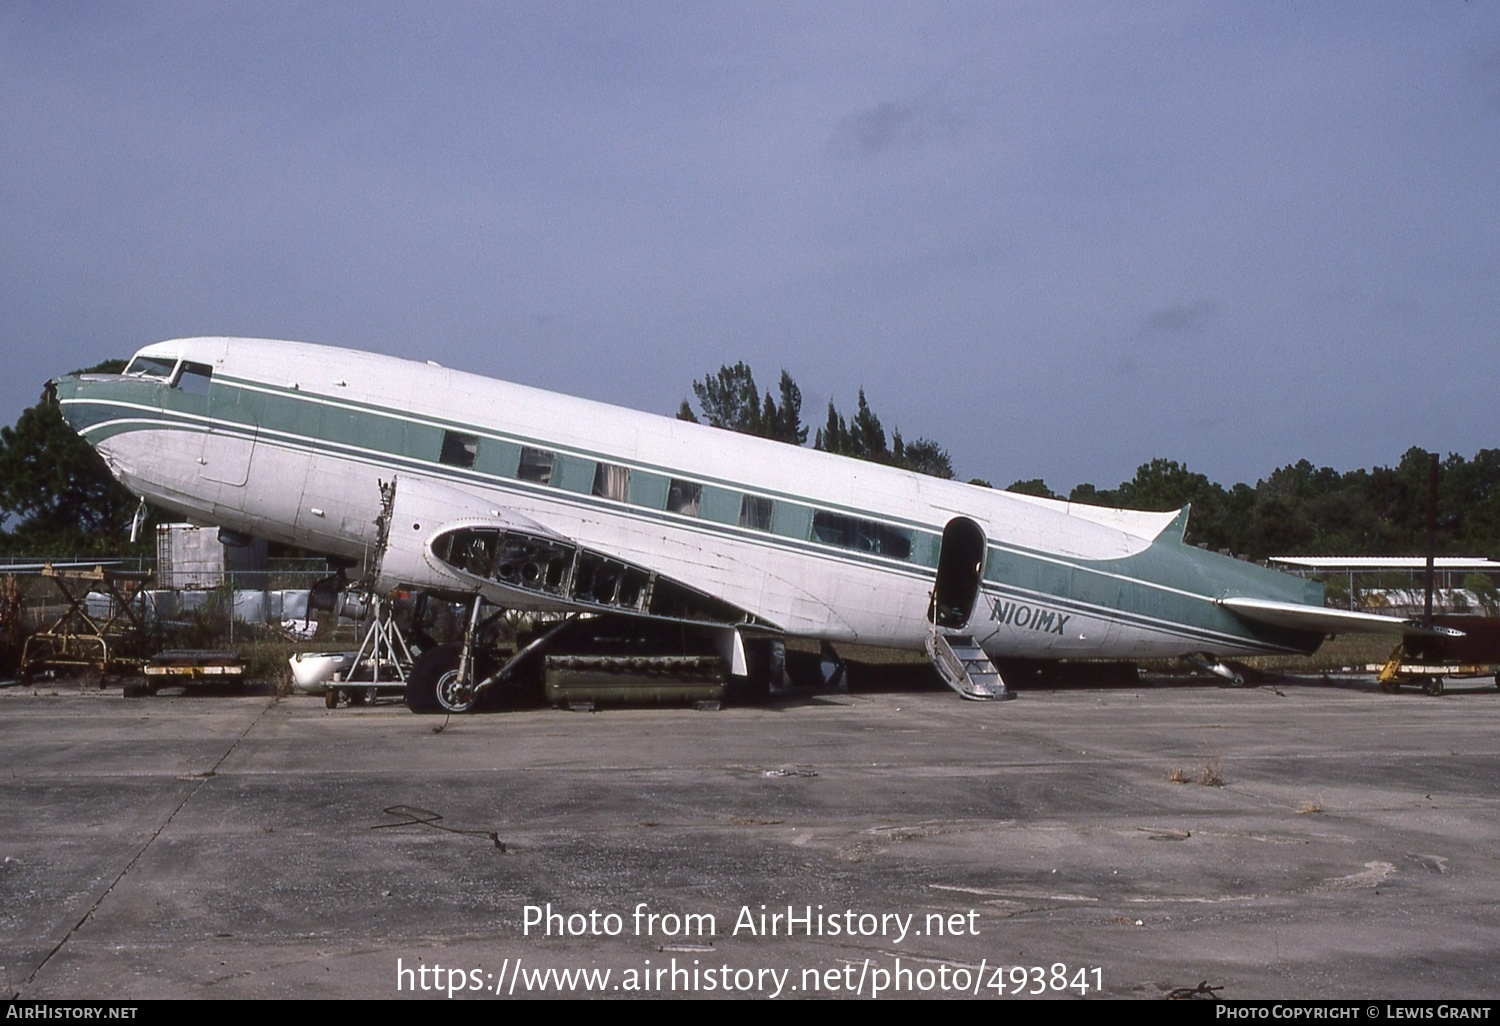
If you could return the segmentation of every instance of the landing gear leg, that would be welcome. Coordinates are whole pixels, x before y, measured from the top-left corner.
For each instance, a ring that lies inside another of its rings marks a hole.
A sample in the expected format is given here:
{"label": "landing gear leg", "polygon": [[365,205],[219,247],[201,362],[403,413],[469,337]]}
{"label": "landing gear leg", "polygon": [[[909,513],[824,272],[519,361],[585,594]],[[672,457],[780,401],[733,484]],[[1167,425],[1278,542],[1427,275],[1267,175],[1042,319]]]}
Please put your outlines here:
{"label": "landing gear leg", "polygon": [[411,711],[419,713],[449,712],[458,713],[471,711],[479,700],[474,686],[485,677],[481,672],[485,665],[478,638],[482,598],[475,596],[463,642],[442,644],[423,651],[414,662],[405,690],[405,703]]}
{"label": "landing gear leg", "polygon": [[478,629],[483,600],[477,594],[473,600],[469,622],[462,643],[459,664],[454,672],[442,675],[436,685],[436,701],[447,712],[458,713],[471,711],[476,703],[475,682],[476,652]]}

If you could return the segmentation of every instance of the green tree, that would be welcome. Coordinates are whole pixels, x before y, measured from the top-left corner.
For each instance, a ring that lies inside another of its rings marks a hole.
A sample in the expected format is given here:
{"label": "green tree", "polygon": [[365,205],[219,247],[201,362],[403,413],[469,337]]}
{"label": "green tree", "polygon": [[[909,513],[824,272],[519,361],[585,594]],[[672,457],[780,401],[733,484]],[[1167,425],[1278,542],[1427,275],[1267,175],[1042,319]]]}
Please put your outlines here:
{"label": "green tree", "polygon": [[[1083,483],[1070,492],[1071,501],[1100,505],[1165,510],[1193,504],[1187,535],[1193,541],[1259,561],[1273,555],[1418,555],[1424,552],[1431,454],[1413,447],[1392,467],[1380,466],[1343,473],[1302,460],[1276,469],[1252,486],[1240,482],[1227,490],[1171,460],[1157,459],[1141,466],[1133,479],[1110,491]],[[1481,450],[1470,460],[1452,453],[1439,464],[1436,542],[1440,554],[1479,555],[1500,550],[1500,449]]]}
{"label": "green tree", "polygon": [[0,514],[4,528],[0,541],[10,553],[41,553],[54,552],[99,553],[119,551],[127,544],[129,523],[138,500],[116,482],[97,453],[63,421],[57,405],[45,401],[25,410],[14,426],[0,428]]}
{"label": "green tree", "polygon": [[1010,492],[1053,499],[1060,499],[1061,497],[1052,491],[1040,477],[1028,480],[1018,480],[1007,486],[1005,490]]}
{"label": "green tree", "polygon": [[885,432],[880,421],[868,404],[862,387],[858,393],[857,409],[855,415],[849,420],[849,433],[854,451],[850,454],[869,460],[884,461],[890,452]]}
{"label": "green tree", "polygon": [[[692,387],[699,404],[697,412],[686,398],[680,405],[676,418],[800,445],[807,442],[808,428],[801,423],[802,394],[791,375],[783,368],[778,385],[779,400],[768,391],[761,395],[750,368],[741,361],[693,383]],[[813,446],[823,451],[878,462],[945,479],[955,477],[950,455],[938,442],[921,437],[908,444],[896,430],[888,443],[885,429],[860,388],[855,415],[847,421],[830,399],[825,424],[815,434]]]}
{"label": "green tree", "polygon": [[732,367],[725,365],[716,373],[694,382],[692,386],[702,412],[701,421],[686,398],[680,405],[676,418],[696,423],[705,422],[712,426],[800,445],[806,441],[807,429],[800,421],[802,397],[799,389],[787,371],[782,371],[779,385],[780,403],[767,391],[762,398],[749,367],[741,361]]}
{"label": "green tree", "polygon": [[1114,490],[1101,490],[1091,483],[1082,483],[1075,486],[1069,493],[1068,500],[1072,502],[1103,506],[1119,506]]}
{"label": "green tree", "polygon": [[829,400],[826,424],[816,432],[814,443],[815,449],[842,455],[855,455],[845,419],[837,410],[832,399]]}
{"label": "green tree", "polygon": [[955,476],[949,453],[936,442],[925,438],[919,438],[910,443],[905,443],[897,430],[893,435],[892,459],[895,465],[908,470],[944,479],[951,479]]}
{"label": "green tree", "polygon": [[760,434],[762,412],[759,393],[750,368],[742,361],[731,367],[722,365],[718,372],[692,384],[692,388],[698,399],[704,422],[712,426],[750,434]]}
{"label": "green tree", "polygon": [[818,431],[814,444],[815,448],[841,455],[878,462],[892,463],[892,456],[882,424],[868,403],[862,387],[859,391],[856,413],[847,422],[830,399],[826,426]]}
{"label": "green tree", "polygon": [[1187,467],[1174,461],[1158,458],[1140,466],[1132,480],[1121,485],[1116,493],[1121,503],[1129,508],[1160,511],[1174,510],[1204,498],[1216,487],[1204,475],[1189,471]]}
{"label": "green tree", "polygon": [[805,444],[809,429],[801,423],[802,393],[789,373],[783,368],[779,381],[780,405],[776,404],[768,391],[763,399],[761,422],[765,437],[797,445]]}

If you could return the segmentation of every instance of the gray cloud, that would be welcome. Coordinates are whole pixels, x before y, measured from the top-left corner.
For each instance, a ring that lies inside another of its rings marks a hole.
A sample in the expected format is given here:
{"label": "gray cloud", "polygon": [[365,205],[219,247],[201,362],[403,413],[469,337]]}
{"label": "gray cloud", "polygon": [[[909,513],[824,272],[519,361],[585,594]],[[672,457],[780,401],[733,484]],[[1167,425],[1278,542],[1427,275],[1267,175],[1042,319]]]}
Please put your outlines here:
{"label": "gray cloud", "polygon": [[951,142],[957,138],[960,124],[956,115],[940,104],[886,101],[845,120],[836,134],[836,144],[844,148],[871,155],[898,148],[918,149],[932,141]]}
{"label": "gray cloud", "polygon": [[1199,300],[1190,303],[1178,304],[1152,311],[1142,319],[1141,333],[1148,336],[1168,336],[1188,334],[1201,335],[1218,315],[1220,306],[1212,300]]}

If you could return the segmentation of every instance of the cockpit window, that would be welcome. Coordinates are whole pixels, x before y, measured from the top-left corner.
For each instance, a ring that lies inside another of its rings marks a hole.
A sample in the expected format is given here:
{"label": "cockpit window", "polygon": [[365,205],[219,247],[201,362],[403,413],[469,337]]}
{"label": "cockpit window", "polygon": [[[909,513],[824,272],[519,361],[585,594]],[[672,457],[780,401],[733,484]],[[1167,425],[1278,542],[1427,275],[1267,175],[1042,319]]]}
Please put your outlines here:
{"label": "cockpit window", "polygon": [[212,367],[208,365],[188,362],[183,362],[175,386],[185,393],[207,396],[212,376]]}
{"label": "cockpit window", "polygon": [[164,381],[170,381],[177,360],[152,356],[136,355],[124,371],[124,376],[158,379]]}

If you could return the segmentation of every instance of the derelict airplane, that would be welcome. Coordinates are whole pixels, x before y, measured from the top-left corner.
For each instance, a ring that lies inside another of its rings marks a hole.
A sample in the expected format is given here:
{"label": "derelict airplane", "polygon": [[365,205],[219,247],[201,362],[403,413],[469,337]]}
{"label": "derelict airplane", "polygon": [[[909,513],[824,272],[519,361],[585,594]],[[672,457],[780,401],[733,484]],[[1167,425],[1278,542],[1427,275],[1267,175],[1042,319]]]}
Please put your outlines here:
{"label": "derelict airplane", "polygon": [[604,614],[682,626],[672,635],[710,645],[736,678],[774,678],[784,664],[786,638],[923,650],[955,691],[974,699],[1007,697],[1000,667],[1010,660],[1189,657],[1228,673],[1218,660],[1233,655],[1312,652],[1331,633],[1352,630],[1422,631],[1416,622],[1323,607],[1322,586],[1184,543],[1187,510],[1159,513],[1109,509],[998,491],[504,382],[427,363],[297,342],[217,337],[161,341],[139,350],[122,374],[73,374],[51,382],[66,421],[100,452],[113,475],[146,502],[191,520],[361,563],[377,595],[400,585],[473,601],[465,644],[437,646],[419,656],[406,693],[411,708],[463,711],[506,676],[477,650],[480,607]]}

